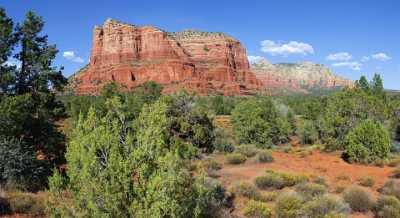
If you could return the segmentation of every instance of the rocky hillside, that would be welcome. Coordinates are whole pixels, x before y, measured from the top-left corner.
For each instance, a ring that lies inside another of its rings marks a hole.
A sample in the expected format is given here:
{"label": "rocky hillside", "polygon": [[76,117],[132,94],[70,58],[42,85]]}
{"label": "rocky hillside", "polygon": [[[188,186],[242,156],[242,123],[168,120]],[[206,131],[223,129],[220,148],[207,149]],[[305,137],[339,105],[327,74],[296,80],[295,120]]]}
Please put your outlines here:
{"label": "rocky hillside", "polygon": [[321,64],[316,64],[311,62],[297,63],[290,63],[272,64],[265,59],[259,61],[251,64],[251,70],[266,88],[286,88],[295,91],[306,91],[307,89],[330,88],[349,86],[352,86],[353,82],[334,74],[330,69]]}
{"label": "rocky hillside", "polygon": [[222,33],[214,33],[189,30],[181,32],[169,33],[151,26],[137,26],[123,23],[109,19],[101,26],[95,26],[93,33],[93,46],[89,65],[73,76],[72,81],[72,86],[76,94],[97,94],[102,86],[110,81],[114,81],[129,89],[133,88],[147,81],[151,80],[163,85],[165,92],[170,93],[182,89],[195,91],[200,94],[218,93],[226,95],[237,95],[254,93],[261,88],[261,83],[250,70],[245,49],[239,41]]}

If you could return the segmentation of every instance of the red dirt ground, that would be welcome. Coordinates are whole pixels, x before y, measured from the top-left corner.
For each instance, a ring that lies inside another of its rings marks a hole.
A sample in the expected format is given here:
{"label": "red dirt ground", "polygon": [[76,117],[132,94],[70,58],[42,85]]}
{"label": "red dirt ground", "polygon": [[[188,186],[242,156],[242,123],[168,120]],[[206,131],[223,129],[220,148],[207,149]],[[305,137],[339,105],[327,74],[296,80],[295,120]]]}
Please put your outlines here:
{"label": "red dirt ground", "polygon": [[[244,164],[240,165],[233,165],[225,164],[223,155],[217,155],[215,159],[223,165],[223,167],[219,172],[220,177],[219,178],[222,183],[227,186],[238,181],[243,181],[252,182],[254,178],[264,174],[267,169],[270,169],[278,171],[290,172],[296,174],[303,174],[311,176],[323,176],[329,186],[330,192],[334,193],[337,187],[345,187],[352,184],[357,184],[359,179],[364,176],[369,176],[373,178],[375,182],[374,186],[369,188],[372,194],[376,197],[378,194],[377,189],[381,187],[387,179],[391,176],[394,167],[382,167],[350,164],[342,160],[339,154],[335,153],[325,153],[318,151],[314,151],[306,157],[302,157],[298,154],[278,152],[273,152],[274,162],[270,163],[255,163],[255,161],[249,160]],[[372,217],[372,214],[353,214],[352,218]]]}

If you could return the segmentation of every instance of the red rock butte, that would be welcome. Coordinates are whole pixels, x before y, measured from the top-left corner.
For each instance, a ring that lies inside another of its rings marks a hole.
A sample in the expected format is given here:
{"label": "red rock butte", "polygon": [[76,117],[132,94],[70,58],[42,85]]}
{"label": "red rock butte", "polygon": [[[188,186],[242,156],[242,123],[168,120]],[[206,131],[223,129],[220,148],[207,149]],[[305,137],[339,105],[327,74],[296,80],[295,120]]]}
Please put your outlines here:
{"label": "red rock butte", "polygon": [[262,83],[250,70],[246,50],[239,41],[222,33],[208,32],[203,32],[188,30],[181,32],[169,33],[151,26],[138,26],[122,23],[108,18],[102,27],[96,26],[93,32],[93,45],[89,65],[73,76],[73,87],[76,94],[81,95],[97,94],[104,84],[113,81],[129,89],[136,87],[147,81],[153,81],[164,86],[164,93],[170,93],[183,89],[194,91],[199,94],[207,94],[216,93],[226,95],[244,95],[254,93],[262,87]]}

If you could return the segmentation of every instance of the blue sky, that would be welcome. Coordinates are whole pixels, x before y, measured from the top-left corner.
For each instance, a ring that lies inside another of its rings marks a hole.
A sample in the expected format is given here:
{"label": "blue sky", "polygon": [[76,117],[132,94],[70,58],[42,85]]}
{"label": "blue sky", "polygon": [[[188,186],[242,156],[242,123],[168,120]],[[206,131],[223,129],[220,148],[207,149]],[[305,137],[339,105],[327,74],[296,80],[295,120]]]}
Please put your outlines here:
{"label": "blue sky", "polygon": [[65,67],[64,75],[68,76],[87,63],[90,55],[92,31],[93,27],[102,23],[109,17],[129,23],[140,25],[149,24],[168,31],[178,31],[190,28],[207,31],[222,31],[240,40],[247,49],[248,55],[254,58],[263,57],[274,63],[311,61],[324,64],[338,74],[351,79],[357,79],[362,74],[370,78],[375,72],[379,72],[383,77],[386,88],[400,89],[400,0],[309,0],[241,1],[229,0],[176,1],[116,0],[110,1],[96,0],[67,0],[63,1],[47,0],[0,0],[0,6],[5,7],[8,15],[20,22],[27,10],[33,10],[43,17],[46,23],[44,32],[48,34],[50,42],[56,44],[60,51],[57,58],[56,63]]}

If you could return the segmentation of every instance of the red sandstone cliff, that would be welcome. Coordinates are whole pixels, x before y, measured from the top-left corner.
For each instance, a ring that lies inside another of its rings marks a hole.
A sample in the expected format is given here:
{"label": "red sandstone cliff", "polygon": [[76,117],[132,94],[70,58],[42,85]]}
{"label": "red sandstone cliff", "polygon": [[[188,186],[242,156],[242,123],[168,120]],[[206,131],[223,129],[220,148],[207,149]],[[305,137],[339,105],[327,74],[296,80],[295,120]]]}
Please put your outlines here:
{"label": "red sandstone cliff", "polygon": [[191,31],[168,33],[150,26],[139,27],[108,19],[102,27],[96,26],[93,35],[93,47],[89,65],[74,76],[74,89],[76,94],[97,94],[102,86],[110,81],[114,81],[129,89],[151,80],[163,85],[165,92],[170,93],[182,89],[190,90],[202,94],[217,92],[226,95],[232,95],[249,94],[260,88],[262,84],[250,71],[246,51],[238,41],[221,33],[214,33]]}

